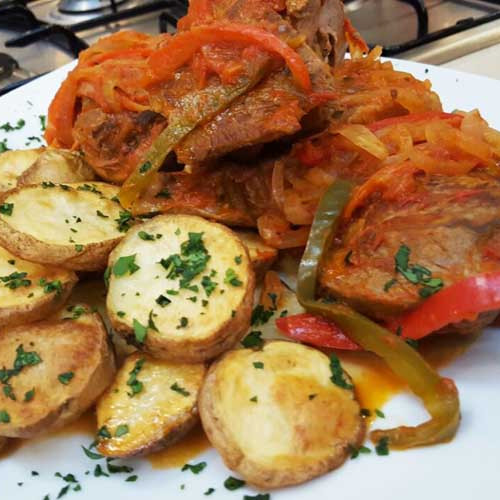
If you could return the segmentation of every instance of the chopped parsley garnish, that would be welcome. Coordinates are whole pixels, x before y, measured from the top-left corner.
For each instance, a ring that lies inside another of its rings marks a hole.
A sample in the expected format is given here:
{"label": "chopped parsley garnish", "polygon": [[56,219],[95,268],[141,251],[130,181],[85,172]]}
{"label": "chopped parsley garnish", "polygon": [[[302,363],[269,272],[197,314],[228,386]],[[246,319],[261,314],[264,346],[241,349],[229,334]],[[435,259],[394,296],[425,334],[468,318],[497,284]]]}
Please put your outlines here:
{"label": "chopped parsley garnish", "polygon": [[145,241],[153,241],[155,240],[155,236],[144,231],[139,231],[138,234],[139,238]]}
{"label": "chopped parsley garnish", "polygon": [[235,263],[238,265],[240,265],[242,262],[242,255],[239,255],[234,258]]}
{"label": "chopped parsley garnish", "polygon": [[84,248],[84,245],[80,244],[75,244],[75,250],[78,252],[82,252]]}
{"label": "chopped parsley garnish", "polygon": [[375,414],[380,418],[385,418],[385,416],[384,412],[383,412],[379,409],[375,409]]}
{"label": "chopped parsley garnish", "polygon": [[178,295],[179,293],[179,291],[175,290],[166,290],[166,293],[169,295]]}
{"label": "chopped parsley garnish", "polygon": [[0,153],[2,153],[10,150],[10,149],[7,144],[7,140],[5,139],[1,141],[0,142]]}
{"label": "chopped parsley garnish", "polygon": [[389,441],[387,437],[382,437],[378,442],[375,448],[377,455],[381,456],[385,456],[389,455]]}
{"label": "chopped parsley garnish", "polygon": [[208,488],[204,493],[205,496],[208,496],[215,492],[215,489],[211,487],[212,488]]}
{"label": "chopped parsley garnish", "polygon": [[330,379],[336,385],[342,388],[347,390],[351,390],[354,388],[353,385],[348,383],[345,378],[345,374],[341,366],[340,360],[333,352],[330,356],[330,368],[332,375]]}
{"label": "chopped parsley garnish", "polygon": [[388,292],[396,283],[397,285],[397,280],[393,278],[385,283],[383,288],[385,292]]}
{"label": "chopped parsley garnish", "polygon": [[395,255],[395,270],[404,276],[410,283],[423,286],[419,290],[419,295],[423,298],[427,298],[440,290],[444,285],[443,279],[437,278],[433,278],[430,270],[418,264],[411,264],[409,263],[411,251],[407,245],[402,244]]}
{"label": "chopped parsley garnish", "polygon": [[257,326],[266,324],[273,315],[275,311],[271,310],[266,310],[262,304],[258,304],[252,311],[251,320],[251,326]]}
{"label": "chopped parsley garnish", "polygon": [[0,214],[11,216],[13,212],[14,204],[12,203],[4,203],[0,205]]}
{"label": "chopped parsley garnish", "polygon": [[56,478],[57,477],[61,478],[64,481],[68,483],[78,483],[78,481],[74,475],[70,473],[67,474],[63,476],[61,473],[57,472],[54,474]]}
{"label": "chopped parsley garnish", "polygon": [[68,385],[70,382],[74,377],[74,372],[64,372],[66,373],[61,373],[58,377],[59,382],[64,385]]}
{"label": "chopped parsley garnish", "polygon": [[180,288],[189,288],[193,279],[204,271],[210,256],[203,242],[203,233],[198,233],[188,232],[188,240],[181,244],[181,254],[171,254],[168,258],[160,260],[160,264],[167,270],[167,279],[173,279],[180,278],[179,282]]}
{"label": "chopped parsley garnish", "polygon": [[126,313],[123,311],[117,311],[117,316],[121,318],[125,317]]}
{"label": "chopped parsley garnish", "polygon": [[39,115],[40,124],[42,131],[45,131],[46,129],[46,115]]}
{"label": "chopped parsley garnish", "polygon": [[155,302],[163,308],[164,307],[171,303],[171,300],[167,297],[164,295],[160,295],[156,298]]}
{"label": "chopped parsley garnish", "polygon": [[101,195],[104,194],[99,190],[97,189],[95,185],[84,183],[86,184],[81,185],[77,187],[77,190],[82,191],[86,191]]}
{"label": "chopped parsley garnish", "polygon": [[35,389],[33,388],[25,393],[24,398],[24,402],[29,402],[32,400],[33,400],[35,393]]}
{"label": "chopped parsley garnish", "polygon": [[128,273],[132,274],[141,268],[135,262],[136,254],[128,256],[123,256],[117,259],[112,268],[113,275],[118,277],[123,276]]}
{"label": "chopped parsley garnish", "polygon": [[10,399],[15,401],[16,399],[16,398],[13,392],[12,386],[8,384],[5,384],[3,387],[3,392],[6,397]]}
{"label": "chopped parsley garnish", "polygon": [[264,341],[262,338],[262,332],[258,331],[252,331],[242,340],[241,344],[246,348],[261,347]]}
{"label": "chopped parsley garnish", "polygon": [[189,470],[194,474],[198,474],[206,468],[207,464],[206,462],[200,462],[197,464],[186,464],[182,467],[181,471],[184,471]]}
{"label": "chopped parsley garnish", "polygon": [[0,410],[0,423],[6,423],[4,424],[10,423],[10,416],[6,410]]}
{"label": "chopped parsley garnish", "polygon": [[241,286],[243,283],[238,277],[236,273],[233,268],[228,268],[225,274],[224,283],[229,284],[232,286],[237,287]]}
{"label": "chopped parsley garnish", "polygon": [[10,385],[9,381],[13,376],[17,376],[26,366],[33,366],[43,361],[36,352],[25,352],[21,343],[16,350],[16,358],[12,369],[2,368],[0,370],[0,383],[4,384],[3,390],[5,395],[11,398],[15,398]]}
{"label": "chopped parsley garnish", "polygon": [[67,485],[61,489],[58,494],[56,498],[58,499],[66,495],[69,490],[70,486],[71,485]]}
{"label": "chopped parsley garnish", "polygon": [[148,317],[148,328],[158,332],[158,328],[156,326],[154,322],[153,317],[158,315],[153,314],[153,310],[151,310]]}
{"label": "chopped parsley garnish", "polygon": [[138,376],[144,364],[145,360],[146,359],[142,358],[136,361],[134,368],[129,372],[129,377],[127,381],[127,385],[131,388],[131,392],[127,392],[128,396],[132,397],[142,392],[144,386],[142,382],[138,380]]}
{"label": "chopped parsley garnish", "polygon": [[9,132],[22,129],[25,125],[25,123],[26,123],[24,119],[19,119],[16,125],[11,125],[9,121],[1,125],[0,126],[0,130],[2,130],[6,132]]}
{"label": "chopped parsley garnish", "polygon": [[147,326],[143,326],[140,322],[135,319],[133,319],[133,325],[134,335],[137,342],[142,344],[144,341],[147,335]]}
{"label": "chopped parsley garnish", "polygon": [[184,388],[178,385],[176,381],[175,383],[170,386],[170,388],[171,390],[180,394],[186,397],[190,395],[190,392],[189,392]]}
{"label": "chopped parsley garnish", "polygon": [[127,424],[120,424],[116,429],[115,433],[115,437],[119,438],[125,435],[129,432],[129,428]]}
{"label": "chopped parsley garnish", "polygon": [[99,210],[96,210],[96,215],[102,218],[108,218],[110,217]]}
{"label": "chopped parsley garnish", "polygon": [[102,426],[98,431],[97,433],[97,437],[100,439],[110,439],[112,436],[106,426]]}
{"label": "chopped parsley garnish", "polygon": [[309,394],[308,397],[309,400],[312,400],[316,398],[317,396],[317,394]]}
{"label": "chopped parsley garnish", "polygon": [[121,232],[127,232],[130,228],[133,221],[133,217],[131,213],[128,211],[124,210],[119,212],[119,218],[114,220],[116,221],[118,225],[118,230]]}
{"label": "chopped parsley garnish", "polygon": [[404,338],[405,342],[411,347],[416,350],[418,349],[418,341],[414,339],[408,338]]}
{"label": "chopped parsley garnish", "polygon": [[171,198],[171,194],[169,190],[166,188],[164,188],[154,196],[157,198]]}
{"label": "chopped parsley garnish", "polygon": [[139,169],[139,173],[143,174],[144,173],[145,173],[151,169],[152,165],[150,161],[146,161],[141,165]]}
{"label": "chopped parsley garnish", "polygon": [[108,458],[106,459],[107,463],[107,469],[110,474],[123,473],[129,473],[133,472],[134,469],[132,467],[124,465],[119,466],[112,464],[112,458]]}
{"label": "chopped parsley garnish", "polygon": [[0,281],[3,283],[5,287],[12,289],[16,289],[20,287],[27,287],[31,285],[31,280],[27,279],[26,280],[27,272],[14,272],[6,276],[0,277]]}
{"label": "chopped parsley garnish", "polygon": [[134,475],[130,476],[124,481],[129,482],[133,482],[137,481],[138,477],[137,475]]}
{"label": "chopped parsley garnish", "polygon": [[93,460],[99,460],[103,458],[103,456],[97,453],[91,451],[83,446],[81,446],[84,452],[87,457]]}
{"label": "chopped parsley garnish", "polygon": [[270,494],[268,493],[264,493],[266,494],[259,494],[252,496],[248,495],[244,495],[243,500],[270,500]]}
{"label": "chopped parsley garnish", "polygon": [[180,324],[176,326],[176,330],[177,329],[185,328],[188,324],[188,318],[186,317],[181,317],[179,323]]}
{"label": "chopped parsley garnish", "polygon": [[350,458],[353,459],[357,458],[360,454],[370,454],[372,450],[363,445],[358,448],[355,447],[351,445],[349,447],[351,454]]}
{"label": "chopped parsley garnish", "polygon": [[218,283],[214,282],[211,278],[211,277],[207,275],[202,277],[201,284],[202,286],[205,291],[207,297],[209,297],[215,289],[217,287]]}
{"label": "chopped parsley garnish", "polygon": [[63,292],[62,283],[60,280],[54,280],[50,282],[46,282],[48,281],[42,277],[39,281],[39,285],[43,287],[44,293],[48,294],[54,292],[58,295],[59,295]]}
{"label": "chopped parsley garnish", "polygon": [[264,363],[259,361],[255,362],[253,362],[253,364],[254,368],[259,369],[263,369],[264,367]]}
{"label": "chopped parsley garnish", "polygon": [[103,470],[101,465],[99,464],[98,463],[95,467],[94,472],[94,476],[97,477],[106,476],[104,477],[109,477],[109,474],[108,474]]}
{"label": "chopped parsley garnish", "polygon": [[56,187],[56,184],[50,181],[45,181],[41,183],[41,185],[43,189],[52,188]]}
{"label": "chopped parsley garnish", "polygon": [[9,259],[7,262],[11,265],[15,265],[16,261],[13,259]]}
{"label": "chopped parsley garnish", "polygon": [[78,305],[76,306],[68,306],[66,310],[72,313],[72,315],[69,319],[75,320],[79,318],[84,314],[87,312],[86,308],[82,306]]}
{"label": "chopped parsley garnish", "polygon": [[224,486],[227,490],[233,491],[242,487],[246,484],[243,480],[230,476],[224,481]]}

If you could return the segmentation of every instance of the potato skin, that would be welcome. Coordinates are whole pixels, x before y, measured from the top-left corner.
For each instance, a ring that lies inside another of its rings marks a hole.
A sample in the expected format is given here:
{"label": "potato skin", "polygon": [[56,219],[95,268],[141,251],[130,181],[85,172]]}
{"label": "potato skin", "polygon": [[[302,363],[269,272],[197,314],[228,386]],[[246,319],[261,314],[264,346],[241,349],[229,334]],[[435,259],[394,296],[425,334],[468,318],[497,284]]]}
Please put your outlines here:
{"label": "potato skin", "polygon": [[6,192],[16,187],[20,176],[32,165],[43,152],[45,148],[36,148],[38,149],[16,150],[9,150],[0,154],[0,193]]}
{"label": "potato skin", "polygon": [[[205,364],[177,364],[156,360],[145,354],[136,352],[128,357],[118,372],[114,382],[103,394],[97,404],[97,420],[99,429],[105,426],[113,437],[107,439],[102,439],[97,446],[99,452],[108,457],[126,458],[145,455],[166,448],[183,437],[199,422],[197,406],[197,396],[206,371]],[[131,387],[126,384],[131,372],[139,360],[143,360],[143,365],[136,378],[143,384],[142,391],[130,397]],[[129,432],[120,438],[113,436],[117,426],[125,423],[129,426]],[[188,397],[171,390],[173,382],[189,392]]]}
{"label": "potato skin", "polygon": [[[30,438],[64,426],[77,418],[89,408],[112,381],[116,370],[114,355],[105,329],[99,314],[88,312],[77,319],[57,321],[51,320],[0,330],[0,366],[12,366],[18,345],[23,345],[25,351],[35,351],[43,361],[33,366],[27,366],[16,376],[12,378],[10,382],[17,397],[16,401],[7,398],[2,403],[2,408],[8,412],[11,420],[0,425],[0,434],[5,437]],[[68,384],[62,384],[57,376],[70,371],[75,375]],[[23,401],[23,394],[34,388],[34,396],[30,402]]]}
{"label": "potato skin", "polygon": [[44,182],[65,183],[70,183],[86,181],[91,181],[95,179],[95,173],[85,161],[82,155],[68,150],[63,150],[52,148],[45,148],[31,166],[21,174],[17,182],[18,186],[37,184]]}
{"label": "potato skin", "polygon": [[[105,269],[109,254],[124,236],[122,235],[100,241],[83,244],[83,249],[78,251],[76,245],[71,243],[64,244],[53,243],[41,240],[32,235],[12,227],[7,219],[0,217],[0,243],[13,254],[29,261],[44,264],[58,266],[71,270],[80,271],[100,271]],[[29,185],[20,187],[3,194],[0,198],[0,203],[7,202],[24,189],[36,188],[36,186]],[[112,189],[117,192],[117,187],[101,183],[91,183],[105,190],[108,195],[107,191]],[[76,188],[83,183],[67,184],[72,188]],[[57,231],[57,226],[53,229]]]}
{"label": "potato skin", "polygon": [[[172,320],[169,332],[162,332],[161,326],[158,333],[150,328],[145,341],[142,345],[135,341],[133,328],[130,319],[127,321],[117,315],[119,305],[128,309],[128,318],[137,317],[138,312],[133,311],[134,307],[126,303],[117,293],[120,284],[115,277],[111,275],[107,301],[107,312],[114,330],[127,338],[133,345],[157,358],[180,363],[199,363],[213,358],[233,346],[244,334],[249,326],[252,309],[255,279],[246,248],[233,232],[226,227],[195,216],[179,215],[161,215],[154,218],[138,227],[130,229],[125,238],[110,255],[109,268],[121,256],[135,253],[139,256],[145,252],[147,248],[133,246],[131,242],[137,235],[140,230],[153,233],[164,232],[163,238],[185,240],[187,232],[202,232],[206,235],[215,230],[219,242],[225,239],[239,250],[235,255],[241,255],[242,260],[237,271],[245,276],[245,293],[231,316],[226,313],[232,308],[223,303],[219,311],[210,313],[211,316],[227,316],[226,320],[218,324],[216,329],[206,332],[203,336],[186,334],[183,330],[181,336]],[[166,233],[165,225],[182,228],[183,232],[182,237]],[[149,277],[148,288],[153,285],[156,272]],[[222,256],[213,254],[211,264]],[[144,270],[140,270],[132,276],[136,277]],[[191,304],[184,299],[187,307]],[[147,324],[146,317],[141,323]],[[223,274],[218,281],[223,281]]]}
{"label": "potato skin", "polygon": [[[228,352],[211,365],[199,395],[198,404],[203,427],[210,441],[220,454],[228,467],[238,473],[249,483],[257,487],[269,489],[302,483],[339,467],[350,454],[349,445],[358,447],[363,441],[365,429],[358,404],[355,400],[353,392],[338,388],[326,377],[329,361],[323,353],[302,345],[283,341],[268,341],[260,352],[246,349]],[[308,396],[311,379],[303,374],[309,370],[321,370],[325,385],[316,386],[313,397]],[[251,377],[267,377],[265,370],[273,370],[272,378],[260,383],[254,383],[250,390],[246,383],[256,382]],[[250,441],[261,445],[258,452],[242,446]],[[255,360],[261,360],[265,366],[260,370],[251,364]],[[257,401],[252,402],[251,394],[259,395]],[[259,421],[261,415],[262,407],[266,417]],[[312,366],[306,366],[307,360],[313,360]],[[310,411],[306,405],[317,405]],[[278,450],[275,455],[269,453],[274,449]],[[288,346],[294,351],[287,354]],[[296,377],[291,373],[298,373],[303,375]],[[335,401],[340,409],[336,412]]]}

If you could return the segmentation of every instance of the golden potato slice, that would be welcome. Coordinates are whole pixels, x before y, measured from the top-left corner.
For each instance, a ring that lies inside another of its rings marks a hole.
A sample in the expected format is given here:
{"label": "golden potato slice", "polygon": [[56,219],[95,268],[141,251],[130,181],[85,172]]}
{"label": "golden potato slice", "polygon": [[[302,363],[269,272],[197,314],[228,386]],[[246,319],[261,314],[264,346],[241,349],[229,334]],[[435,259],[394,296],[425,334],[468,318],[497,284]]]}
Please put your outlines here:
{"label": "golden potato slice", "polygon": [[108,254],[120,240],[129,226],[130,214],[122,209],[118,202],[111,200],[118,192],[118,187],[103,183],[90,183],[54,184],[49,182],[36,186],[25,186],[6,193],[0,201],[0,243],[12,253],[30,261],[52,265],[58,265],[67,269],[91,271],[105,269]]}
{"label": "golden potato slice", "polygon": [[108,271],[109,277],[109,288],[107,298],[107,312],[114,329],[127,337],[140,348],[156,357],[177,362],[200,362],[214,357],[230,347],[240,338],[249,325],[254,287],[254,275],[246,248],[233,232],[220,224],[209,222],[197,216],[179,215],[164,215],[155,217],[142,225],[132,229],[110,255]]}
{"label": "golden potato slice", "polygon": [[[332,381],[332,375],[345,377],[340,367],[331,367],[329,358],[320,351],[295,343],[283,341],[269,341],[259,350],[243,349],[229,352],[211,366],[201,390],[198,403],[203,427],[210,441],[220,454],[228,467],[237,472],[248,482],[261,488],[273,488],[301,483],[339,467],[349,455],[349,446],[360,446],[364,435],[364,426],[353,390],[343,388]],[[342,378],[347,384],[349,379]]]}
{"label": "golden potato slice", "polygon": [[75,273],[71,271],[29,262],[13,255],[5,249],[0,246],[0,323],[2,327],[13,326],[45,318],[61,307],[65,302],[78,279]]}
{"label": "golden potato slice", "polygon": [[22,174],[17,181],[17,185],[39,184],[43,182],[64,183],[71,183],[87,181],[91,181],[95,179],[95,174],[89,165],[85,162],[84,157],[80,153],[52,148],[46,148],[41,153],[33,164],[26,170]]}
{"label": "golden potato slice", "polygon": [[0,154],[0,193],[8,191],[16,187],[17,185],[18,179],[37,159],[44,150],[44,148],[37,148],[39,149],[17,150],[10,150]]}
{"label": "golden potato slice", "polygon": [[276,259],[278,255],[278,250],[266,244],[262,238],[256,232],[239,230],[235,232],[248,249],[250,259],[257,278],[259,280],[263,277],[265,273],[270,267]]}
{"label": "golden potato slice", "polygon": [[115,381],[101,397],[97,404],[97,418],[100,442],[97,447],[98,451],[107,457],[128,457],[142,455],[161,449],[173,443],[185,435],[198,421],[197,398],[205,373],[205,366],[201,364],[176,364],[154,359],[142,353],[135,353],[128,357],[118,372]]}
{"label": "golden potato slice", "polygon": [[106,331],[99,315],[80,305],[73,310],[72,319],[43,321],[22,326],[0,330],[0,366],[7,370],[1,380],[3,392],[0,402],[0,435],[7,437],[30,438],[64,425],[77,418],[91,406],[112,381],[116,371],[113,352],[110,348]]}

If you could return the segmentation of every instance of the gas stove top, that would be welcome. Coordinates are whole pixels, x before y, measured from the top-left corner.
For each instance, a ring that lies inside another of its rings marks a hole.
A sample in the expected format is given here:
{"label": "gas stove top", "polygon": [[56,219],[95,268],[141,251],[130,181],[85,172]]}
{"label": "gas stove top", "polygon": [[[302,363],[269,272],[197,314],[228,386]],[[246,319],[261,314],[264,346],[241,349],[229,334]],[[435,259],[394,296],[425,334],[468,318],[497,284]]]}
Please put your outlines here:
{"label": "gas stove top", "polygon": [[[14,86],[19,85],[18,81],[48,72],[72,60],[79,52],[102,36],[123,29],[132,29],[154,34],[159,32],[174,31],[178,19],[186,12],[188,0],[0,0],[0,95]],[[429,63],[440,64],[500,42],[500,0],[344,0],[346,10],[353,23],[371,46],[379,44],[384,45],[384,54]]]}

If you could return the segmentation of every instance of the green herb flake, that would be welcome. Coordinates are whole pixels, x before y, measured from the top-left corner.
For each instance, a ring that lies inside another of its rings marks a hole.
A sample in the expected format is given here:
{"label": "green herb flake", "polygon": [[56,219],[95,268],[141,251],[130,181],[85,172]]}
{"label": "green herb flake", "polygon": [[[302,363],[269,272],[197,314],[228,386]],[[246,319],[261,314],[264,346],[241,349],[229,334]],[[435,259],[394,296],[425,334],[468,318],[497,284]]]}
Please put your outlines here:
{"label": "green herb flake", "polygon": [[139,231],[138,234],[139,238],[145,241],[153,241],[155,240],[155,236],[152,234],[148,233],[144,231]]}
{"label": "green herb flake", "polygon": [[126,313],[123,311],[117,311],[117,316],[120,318],[122,318],[126,316]]}
{"label": "green herb flake", "polygon": [[70,486],[71,485],[67,485],[61,489],[58,494],[56,498],[58,499],[64,496],[68,493]]}
{"label": "green herb flake", "polygon": [[142,392],[144,386],[142,382],[138,380],[138,376],[144,364],[145,360],[144,358],[140,358],[135,364],[133,369],[129,373],[129,377],[127,381],[127,385],[131,388],[131,392],[128,392],[129,397],[132,397]]}
{"label": "green herb flake", "polygon": [[372,450],[363,445],[358,448],[355,447],[351,445],[350,444],[349,449],[351,454],[350,457],[351,459],[355,459],[361,454],[370,454]]}
{"label": "green herb flake", "polygon": [[68,385],[70,382],[74,377],[74,373],[72,372],[64,372],[66,373],[61,373],[58,377],[59,382],[64,385]]}
{"label": "green herb flake", "polygon": [[15,265],[16,263],[17,262],[13,259],[9,259],[7,262],[11,265]]}
{"label": "green herb flake", "polygon": [[80,244],[75,244],[75,250],[78,252],[82,252],[84,248],[84,245]]}
{"label": "green herb flake", "polygon": [[200,462],[196,464],[186,464],[182,467],[181,471],[184,471],[189,470],[194,474],[198,474],[204,470],[206,468],[207,464],[206,462]]}
{"label": "green herb flake", "polygon": [[96,215],[102,218],[108,218],[110,217],[99,210],[96,210]]}
{"label": "green herb flake", "polygon": [[171,198],[171,194],[167,187],[162,189],[162,190],[158,192],[155,196],[157,198],[167,198],[165,199]]}
{"label": "green herb flake", "polygon": [[242,255],[239,255],[234,258],[235,263],[238,265],[240,265],[242,262]]}
{"label": "green herb flake", "polygon": [[254,368],[259,369],[263,369],[264,367],[264,363],[259,361],[255,362],[253,362],[253,364]]}
{"label": "green herb flake", "polygon": [[236,273],[233,268],[228,268],[226,271],[224,281],[225,284],[228,284],[232,286],[237,287],[241,286],[243,283],[238,277]]}
{"label": "green herb flake", "polygon": [[244,495],[243,500],[270,500],[270,494],[268,493],[264,493],[266,494],[258,494],[253,496],[249,495]]}
{"label": "green herb flake", "polygon": [[9,413],[5,410],[0,410],[0,423],[4,423],[6,424],[10,423],[10,417]]}
{"label": "green herb flake", "polygon": [[333,383],[339,387],[347,390],[351,390],[354,388],[353,385],[348,383],[345,378],[345,374],[343,370],[339,359],[333,352],[330,356],[330,368],[332,375],[330,379]]}
{"label": "green herb flake", "polygon": [[375,414],[380,418],[386,418],[384,412],[383,412],[379,409],[375,409]]}
{"label": "green herb flake", "polygon": [[251,326],[257,326],[266,324],[274,314],[274,310],[266,310],[262,304],[258,304],[252,311],[251,320]]}
{"label": "green herb flake", "polygon": [[411,347],[416,350],[418,349],[418,341],[414,339],[408,338],[404,338],[405,342]]}
{"label": "green herb flake", "polygon": [[127,482],[136,482],[138,478],[138,476],[137,475],[133,475],[128,477],[124,480]]}
{"label": "green herb flake", "polygon": [[253,396],[253,397],[249,399],[249,401],[257,403],[258,402],[258,398],[257,396]]}
{"label": "green herb flake", "polygon": [[152,166],[151,162],[149,161],[147,161],[141,165],[139,169],[139,173],[143,174],[150,170]]}
{"label": "green herb flake", "polygon": [[40,124],[42,132],[46,130],[46,115],[39,115]]}
{"label": "green herb flake", "polygon": [[127,424],[119,424],[115,431],[115,437],[119,438],[129,433],[129,428]]}
{"label": "green herb flake", "polygon": [[97,453],[91,451],[83,446],[81,446],[81,447],[85,454],[89,459],[95,460],[99,460],[103,458],[103,456]]}
{"label": "green herb flake", "polygon": [[177,384],[177,382],[176,382],[170,386],[170,389],[175,392],[176,392],[186,397],[190,395],[190,392],[189,392],[185,389]]}
{"label": "green herb flake", "polygon": [[128,211],[124,210],[119,212],[119,217],[114,221],[117,222],[119,232],[127,232],[130,228],[133,221],[133,217],[131,213]]}
{"label": "green herb flake", "polygon": [[186,317],[181,317],[179,323],[180,324],[176,326],[176,329],[179,329],[184,328],[188,326],[188,318]]}
{"label": "green herb flake", "polygon": [[105,477],[109,477],[109,474],[105,472],[100,464],[97,464],[95,467],[94,472],[94,476],[96,477],[100,477],[104,476]]}
{"label": "green herb flake", "polygon": [[135,319],[133,319],[133,325],[134,335],[137,342],[142,344],[144,341],[147,335],[147,327],[142,325],[140,322]]}
{"label": "green herb flake", "polygon": [[16,398],[11,385],[7,384],[3,385],[3,392],[6,397],[10,399],[15,401],[16,399]]}
{"label": "green herb flake", "polygon": [[262,332],[258,331],[252,331],[242,340],[241,344],[246,348],[262,347],[264,341],[262,338]]}
{"label": "green herb flake", "polygon": [[217,286],[219,284],[212,280],[210,276],[207,275],[202,277],[201,284],[205,292],[207,297],[209,297],[213,292]]}
{"label": "green herb flake", "polygon": [[14,204],[12,203],[2,203],[4,204],[0,204],[0,214],[11,216],[13,212],[14,206]]}
{"label": "green herb flake", "polygon": [[215,489],[213,488],[208,488],[204,493],[205,496],[208,496],[215,492]]}
{"label": "green herb flake", "polygon": [[229,490],[232,491],[236,490],[242,487],[246,484],[244,480],[239,479],[232,476],[229,476],[224,482],[224,487]]}
{"label": "green herb flake", "polygon": [[171,303],[171,300],[164,295],[159,295],[155,300],[155,302],[163,308],[164,307],[165,307]]}
{"label": "green herb flake", "polygon": [[394,279],[392,279],[388,281],[384,284],[383,289],[386,293],[387,292],[396,284],[397,284],[397,280],[393,278]]}
{"label": "green herb flake", "polygon": [[39,281],[39,285],[43,287],[43,290],[45,294],[46,294],[55,292],[57,296],[61,294],[63,290],[62,283],[60,280],[55,280],[48,282],[45,278],[41,278]]}
{"label": "green herb flake", "polygon": [[112,436],[107,427],[105,426],[103,426],[98,430],[97,435],[97,436],[99,440],[104,439],[110,439]]}
{"label": "green herb flake", "polygon": [[117,259],[117,260],[112,267],[112,271],[114,276],[119,277],[126,275],[128,273],[133,274],[141,268],[135,262],[136,254],[127,256],[123,256]]}
{"label": "green herb flake", "polygon": [[25,393],[24,398],[24,402],[29,402],[33,400],[35,394],[35,390],[34,388],[26,392]]}
{"label": "green herb flake", "polygon": [[389,439],[386,437],[382,437],[378,442],[375,448],[377,455],[381,456],[385,456],[389,455]]}

